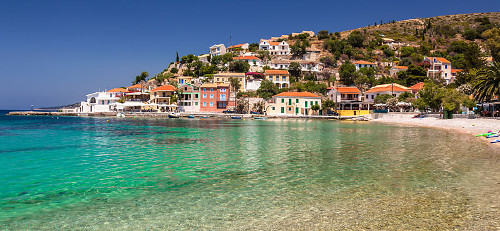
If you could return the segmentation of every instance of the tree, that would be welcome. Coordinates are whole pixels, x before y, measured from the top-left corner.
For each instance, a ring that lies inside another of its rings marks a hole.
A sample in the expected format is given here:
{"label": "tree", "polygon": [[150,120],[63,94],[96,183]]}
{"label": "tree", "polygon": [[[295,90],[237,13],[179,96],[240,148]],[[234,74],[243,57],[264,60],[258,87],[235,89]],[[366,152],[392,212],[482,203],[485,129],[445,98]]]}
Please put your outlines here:
{"label": "tree", "polygon": [[320,110],[320,106],[318,105],[311,105],[310,109],[311,107],[311,111],[312,109],[315,113],[316,112],[317,115],[317,111]]}
{"label": "tree", "polygon": [[415,48],[413,47],[406,46],[401,48],[400,49],[400,56],[403,57],[409,57],[414,53],[416,52]]}
{"label": "tree", "polygon": [[250,45],[249,43],[249,48],[248,48],[250,52],[256,52],[259,48],[259,44],[257,43],[251,43]]}
{"label": "tree", "polygon": [[413,98],[413,94],[412,94],[409,92],[405,92],[401,93],[398,97],[398,100],[401,102],[407,102],[407,99],[412,98]]}
{"label": "tree", "polygon": [[185,63],[189,64],[193,62],[198,60],[199,58],[196,56],[192,54],[188,54],[187,56],[182,56],[181,59],[181,63]]}
{"label": "tree", "polygon": [[262,98],[267,100],[278,93],[278,88],[275,84],[268,80],[263,80],[261,83],[261,85],[257,91],[257,94]]}
{"label": "tree", "polygon": [[302,73],[300,64],[296,62],[291,62],[289,66],[289,70],[290,76],[298,79],[301,75]]}
{"label": "tree", "polygon": [[352,34],[351,32],[347,38],[347,43],[354,47],[362,48],[365,40],[365,36],[359,31],[353,31]]}
{"label": "tree", "polygon": [[419,106],[425,105],[425,107],[430,107],[433,111],[437,111],[441,108],[443,96],[443,89],[431,81],[426,82],[423,89],[419,91],[419,98],[416,102],[423,104]]}
{"label": "tree", "polygon": [[229,82],[230,80],[230,84],[232,88],[232,91],[235,91],[237,93],[241,87],[241,84],[238,78],[236,78],[230,77]]}
{"label": "tree", "polygon": [[486,43],[488,47],[490,50],[491,54],[495,61],[500,61],[500,29],[496,28],[494,28],[483,32],[481,36],[486,39]]}
{"label": "tree", "polygon": [[394,96],[387,94],[383,94],[376,96],[374,100],[375,103],[378,104],[383,104],[387,103],[387,100],[391,98],[394,98]]}
{"label": "tree", "polygon": [[326,30],[321,30],[323,31],[319,31],[317,36],[319,40],[323,40],[324,39],[329,38],[329,32]]}
{"label": "tree", "polygon": [[389,98],[386,101],[386,105],[393,110],[395,110],[397,107],[397,103],[399,102],[397,98],[393,97]]}
{"label": "tree", "polygon": [[272,59],[271,58],[269,52],[270,51],[260,50],[258,51],[257,52],[257,57],[262,60],[264,64],[266,64],[268,60]]}
{"label": "tree", "polygon": [[162,73],[158,74],[155,78],[161,85],[164,81],[167,81],[171,78],[175,76],[174,75],[173,73]]}
{"label": "tree", "polygon": [[473,89],[475,97],[478,101],[492,100],[495,96],[500,96],[500,62],[495,61],[493,66],[489,67],[488,68],[477,73],[477,79],[474,84],[474,88]]}
{"label": "tree", "polygon": [[417,83],[426,81],[427,79],[427,71],[422,67],[411,64],[406,71],[399,72],[397,73],[398,77],[398,78],[401,82],[402,83],[407,86],[411,86]]}
{"label": "tree", "polygon": [[336,108],[336,105],[334,101],[330,99],[326,99],[326,100],[322,102],[322,108],[328,110],[334,108]]}
{"label": "tree", "polygon": [[174,74],[177,74],[179,70],[180,69],[173,67],[175,68],[173,68],[169,71]]}
{"label": "tree", "polygon": [[309,47],[311,46],[308,40],[298,40],[290,47],[291,51],[292,54],[297,56],[302,55],[304,55],[306,52],[307,47]]}
{"label": "tree", "polygon": [[345,63],[341,65],[339,72],[340,82],[345,85],[350,86],[354,84],[356,69],[355,65],[349,62],[345,62]]}
{"label": "tree", "polygon": [[238,60],[238,61],[231,62],[229,65],[229,69],[231,72],[235,72],[244,73],[248,72],[250,68],[250,64],[247,62],[242,60]]}
{"label": "tree", "polygon": [[177,51],[176,54],[176,63],[179,63],[179,55]]}
{"label": "tree", "polygon": [[145,71],[143,71],[139,76],[138,74],[135,78],[135,81],[131,82],[134,84],[137,84],[142,81],[146,81],[147,77],[149,77],[149,73]]}

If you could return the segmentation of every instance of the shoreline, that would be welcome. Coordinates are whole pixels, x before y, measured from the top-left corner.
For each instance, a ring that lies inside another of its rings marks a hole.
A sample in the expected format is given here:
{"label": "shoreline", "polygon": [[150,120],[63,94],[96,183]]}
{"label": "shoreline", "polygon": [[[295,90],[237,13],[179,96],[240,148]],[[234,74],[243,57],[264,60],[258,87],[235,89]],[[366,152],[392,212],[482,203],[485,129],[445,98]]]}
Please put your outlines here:
{"label": "shoreline", "polygon": [[[403,126],[421,127],[437,129],[456,132],[462,134],[475,136],[479,134],[483,134],[489,131],[498,132],[500,131],[500,119],[487,119],[483,118],[469,119],[464,118],[442,119],[430,117],[420,118],[412,118],[419,113],[415,113],[413,114],[386,114],[376,119],[371,119],[370,122],[380,123]],[[490,142],[496,139],[500,139],[499,137],[494,138],[476,137],[478,141],[485,142],[497,152],[500,153],[500,143],[492,143]]]}

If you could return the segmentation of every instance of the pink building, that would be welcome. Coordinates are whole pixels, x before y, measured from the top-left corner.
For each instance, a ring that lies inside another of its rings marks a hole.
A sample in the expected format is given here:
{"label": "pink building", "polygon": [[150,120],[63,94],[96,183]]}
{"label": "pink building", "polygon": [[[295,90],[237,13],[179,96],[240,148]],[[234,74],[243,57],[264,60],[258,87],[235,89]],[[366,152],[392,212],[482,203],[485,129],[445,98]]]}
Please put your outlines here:
{"label": "pink building", "polygon": [[200,112],[221,112],[226,110],[231,107],[234,107],[234,100],[232,103],[230,100],[230,85],[222,83],[221,84],[213,83],[204,83],[200,88]]}

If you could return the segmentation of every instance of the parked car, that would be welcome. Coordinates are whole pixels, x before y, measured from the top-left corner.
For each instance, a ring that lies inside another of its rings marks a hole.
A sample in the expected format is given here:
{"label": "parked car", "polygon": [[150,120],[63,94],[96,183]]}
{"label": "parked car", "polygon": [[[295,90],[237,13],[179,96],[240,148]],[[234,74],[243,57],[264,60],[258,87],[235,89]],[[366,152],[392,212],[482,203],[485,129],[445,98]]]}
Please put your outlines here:
{"label": "parked car", "polygon": [[328,110],[326,114],[328,116],[339,116],[339,114],[337,112]]}

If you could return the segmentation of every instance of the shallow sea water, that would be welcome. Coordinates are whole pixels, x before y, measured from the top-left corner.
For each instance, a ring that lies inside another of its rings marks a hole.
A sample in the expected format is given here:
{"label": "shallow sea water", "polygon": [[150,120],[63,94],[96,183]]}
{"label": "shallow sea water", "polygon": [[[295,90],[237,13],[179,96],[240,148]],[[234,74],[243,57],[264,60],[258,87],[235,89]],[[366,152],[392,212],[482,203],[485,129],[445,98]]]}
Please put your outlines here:
{"label": "shallow sea water", "polygon": [[208,119],[130,119],[63,117],[24,117],[0,116],[0,223],[3,230],[82,230],[163,230],[167,229],[248,230],[395,229],[399,230],[432,229],[455,229],[470,230],[499,228],[499,155],[473,137],[433,129],[395,126],[373,123],[306,120],[293,120],[243,121]]}

